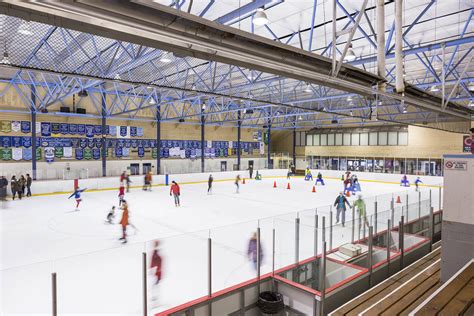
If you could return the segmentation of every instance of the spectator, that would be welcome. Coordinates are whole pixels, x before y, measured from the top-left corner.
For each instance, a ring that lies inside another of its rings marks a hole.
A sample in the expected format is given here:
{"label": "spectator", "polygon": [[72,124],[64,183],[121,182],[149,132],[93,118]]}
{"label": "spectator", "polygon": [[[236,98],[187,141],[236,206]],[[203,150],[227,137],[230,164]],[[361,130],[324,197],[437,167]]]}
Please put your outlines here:
{"label": "spectator", "polygon": [[26,184],[27,192],[26,196],[31,197],[32,194],[31,193],[32,178],[31,177],[29,174],[26,174]]}
{"label": "spectator", "polygon": [[8,180],[3,176],[1,176],[0,179],[0,201],[6,201],[7,193]]}

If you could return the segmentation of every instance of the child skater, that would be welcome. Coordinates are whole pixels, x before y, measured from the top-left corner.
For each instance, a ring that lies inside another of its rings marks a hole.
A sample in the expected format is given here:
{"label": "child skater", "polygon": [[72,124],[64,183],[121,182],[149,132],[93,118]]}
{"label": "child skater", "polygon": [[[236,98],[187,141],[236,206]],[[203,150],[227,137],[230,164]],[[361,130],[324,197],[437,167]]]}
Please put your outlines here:
{"label": "child skater", "polygon": [[175,206],[178,207],[180,206],[180,188],[178,184],[174,181],[172,181],[172,184],[170,188],[170,196],[173,196],[174,198]]}
{"label": "child skater", "polygon": [[124,184],[122,181],[120,184],[118,198],[119,196],[119,206],[121,206],[123,201],[124,201],[125,189]]}
{"label": "child skater", "polygon": [[69,199],[74,196],[76,201],[76,207],[75,211],[79,211],[79,205],[82,200],[81,197],[81,193],[85,191],[87,189],[80,189],[79,187],[77,188],[76,188],[74,192],[70,195],[68,199]]}
{"label": "child skater", "polygon": [[209,175],[208,182],[208,188],[207,192],[208,194],[212,194],[213,177],[212,175]]}
{"label": "child skater", "polygon": [[120,223],[122,227],[122,237],[118,240],[122,240],[123,245],[124,244],[127,243],[127,233],[126,231],[129,224],[129,215],[128,206],[125,200],[122,203],[121,209],[123,210],[122,216],[120,222]]}
{"label": "child skater", "polygon": [[322,184],[323,186],[325,185],[321,172],[318,172],[317,178],[315,184],[316,186],[318,183],[318,182]]}
{"label": "child skater", "polygon": [[289,167],[287,174],[287,180],[290,180],[291,179],[292,171],[291,167]]}
{"label": "child skater", "polygon": [[422,183],[423,183],[420,178],[421,177],[417,177],[417,179],[415,181],[416,191],[419,191],[419,184]]}
{"label": "child skater", "polygon": [[236,187],[236,192],[238,195],[239,191],[239,184],[241,179],[239,174],[238,176],[237,174],[235,181],[235,183],[234,183]]}
{"label": "child skater", "polygon": [[257,270],[258,266],[259,263],[261,267],[261,265],[263,257],[263,254],[261,244],[258,243],[257,237],[257,233],[253,233],[253,234],[249,241],[248,246],[247,254],[248,258],[252,263],[255,270]]}
{"label": "child skater", "polygon": [[404,175],[402,178],[401,183],[400,181],[400,186],[409,187],[410,185],[410,184],[408,180],[407,175]]}
{"label": "child skater", "polygon": [[313,177],[310,169],[308,168],[310,167],[306,168],[305,173],[305,181],[313,181]]}
{"label": "child skater", "polygon": [[107,223],[112,224],[113,224],[113,220],[115,217],[115,206],[112,206],[112,207],[107,216],[106,221]]}

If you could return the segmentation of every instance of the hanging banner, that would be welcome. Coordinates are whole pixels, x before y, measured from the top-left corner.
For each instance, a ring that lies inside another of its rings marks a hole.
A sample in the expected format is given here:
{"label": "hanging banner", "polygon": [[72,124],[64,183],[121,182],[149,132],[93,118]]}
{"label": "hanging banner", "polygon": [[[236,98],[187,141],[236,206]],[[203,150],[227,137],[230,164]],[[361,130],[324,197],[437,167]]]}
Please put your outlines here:
{"label": "hanging banner", "polygon": [[131,143],[131,147],[134,148],[136,148],[138,144],[138,141],[134,139],[132,139],[130,143]]}
{"label": "hanging banner", "polygon": [[83,149],[87,147],[87,139],[79,139],[79,147],[83,148]]}
{"label": "hanging banner", "polygon": [[55,147],[54,154],[55,157],[58,158],[63,158],[64,154],[63,151],[63,147]]}
{"label": "hanging banner", "polygon": [[92,138],[94,135],[94,126],[92,125],[85,125],[85,131],[86,137]]}
{"label": "hanging banner", "polygon": [[144,148],[148,148],[151,147],[150,142],[150,140],[146,139],[144,140],[143,141],[143,146]]}
{"label": "hanging banner", "polygon": [[42,150],[39,146],[36,151],[36,160],[38,161],[42,159]]}
{"label": "hanging banner", "polygon": [[125,139],[124,141],[124,145],[126,148],[130,148],[131,144],[130,139]]}
{"label": "hanging banner", "polygon": [[46,147],[44,150],[44,154],[46,162],[48,163],[52,163],[54,161],[55,155],[55,151],[54,147]]}
{"label": "hanging banner", "polygon": [[72,154],[73,148],[71,147],[63,147],[63,157],[66,158],[72,158]]}
{"label": "hanging banner", "polygon": [[92,159],[92,150],[89,148],[85,148],[84,151],[84,159],[88,160]]}
{"label": "hanging banner", "polygon": [[86,133],[86,128],[85,124],[77,124],[77,134],[81,135],[85,135]]}
{"label": "hanging banner", "polygon": [[80,139],[76,138],[70,138],[71,144],[71,146],[75,148],[79,147],[79,145]]}
{"label": "hanging banner", "polygon": [[132,137],[136,137],[137,135],[137,127],[133,126],[130,126],[130,136]]}
{"label": "hanging banner", "polygon": [[12,121],[11,124],[11,130],[14,132],[20,132],[21,130],[21,123],[18,121]]}
{"label": "hanging banner", "polygon": [[3,148],[1,156],[2,161],[3,160],[11,160],[12,158],[12,149],[10,148]]}
{"label": "hanging banner", "polygon": [[144,158],[145,152],[145,151],[143,147],[139,147],[138,150],[138,157],[142,158],[143,156]]}
{"label": "hanging banner", "polygon": [[59,129],[61,134],[65,135],[69,134],[69,125],[65,123],[60,123],[60,125]]}
{"label": "hanging banner", "polygon": [[260,144],[260,153],[262,156],[265,152],[264,148],[265,146],[264,142],[262,141],[258,144]]}
{"label": "hanging banner", "polygon": [[100,159],[100,149],[96,148],[93,148],[92,151],[92,156],[94,160],[96,160]]}
{"label": "hanging banner", "polygon": [[152,158],[155,159],[157,158],[158,149],[157,148],[153,148],[152,151]]}
{"label": "hanging banner", "polygon": [[32,160],[32,148],[23,148],[23,154],[22,152],[23,160],[28,160],[26,161]]}
{"label": "hanging banner", "polygon": [[157,145],[157,141],[152,139],[153,140],[149,140],[150,147],[153,148],[160,147],[158,146]]}
{"label": "hanging banner", "polygon": [[31,123],[28,121],[21,121],[21,132],[26,134],[31,132]]}
{"label": "hanging banner", "polygon": [[51,135],[51,123],[47,122],[41,122],[41,135],[45,137],[50,137]]}
{"label": "hanging banner", "polygon": [[125,147],[124,147],[122,151],[122,156],[125,157],[129,157],[130,155],[130,149]]}
{"label": "hanging banner", "polygon": [[51,133],[54,134],[59,134],[60,132],[60,123],[51,123]]}
{"label": "hanging banner", "polygon": [[213,142],[209,140],[207,142],[207,148],[212,148],[213,146]]}
{"label": "hanging banner", "polygon": [[84,150],[81,148],[76,148],[75,151],[75,156],[76,160],[82,160],[84,157]]}
{"label": "hanging banner", "polygon": [[36,134],[41,134],[41,122],[36,122]]}
{"label": "hanging banner", "polygon": [[137,127],[137,136],[139,137],[143,137],[143,128],[141,127]]}
{"label": "hanging banner", "polygon": [[11,132],[11,121],[0,121],[0,131],[3,132],[7,133]]}
{"label": "hanging banner", "polygon": [[113,125],[109,126],[109,135],[116,137],[117,135],[117,126],[111,126]]}
{"label": "hanging banner", "polygon": [[[100,125],[94,125],[94,134],[97,135],[102,135],[102,126]],[[104,129],[104,134],[106,134],[106,132]]]}
{"label": "hanging banner", "polygon": [[21,147],[22,143],[22,137],[17,136],[13,136],[15,137],[12,137],[12,147],[17,147],[15,148]]}
{"label": "hanging banner", "polygon": [[120,126],[119,133],[119,137],[125,138],[129,136],[129,130],[128,126]]}
{"label": "hanging banner", "polygon": [[12,159],[16,161],[22,160],[22,148],[13,148],[12,151]]}
{"label": "hanging banner", "polygon": [[77,124],[69,124],[69,134],[75,135],[78,134],[78,128]]}
{"label": "hanging banner", "polygon": [[50,139],[45,137],[42,137],[38,139],[39,143],[41,147],[49,147],[50,145]]}
{"label": "hanging banner", "polygon": [[88,140],[87,138],[87,147],[92,148],[95,146],[95,140],[93,138],[89,138]]}
{"label": "hanging banner", "polygon": [[121,158],[123,154],[122,147],[117,146],[116,148],[115,146],[115,155],[117,158]]}
{"label": "hanging banner", "polygon": [[100,138],[95,138],[94,140],[94,144],[96,148],[101,148],[102,146],[102,139]]}
{"label": "hanging banner", "polygon": [[11,137],[9,136],[0,136],[0,147],[4,147],[7,148],[11,146]]}
{"label": "hanging banner", "polygon": [[225,148],[233,148],[233,141],[229,141],[227,147]]}
{"label": "hanging banner", "polygon": [[257,133],[258,133],[257,139],[259,143],[260,142],[262,141],[263,133],[260,129]]}

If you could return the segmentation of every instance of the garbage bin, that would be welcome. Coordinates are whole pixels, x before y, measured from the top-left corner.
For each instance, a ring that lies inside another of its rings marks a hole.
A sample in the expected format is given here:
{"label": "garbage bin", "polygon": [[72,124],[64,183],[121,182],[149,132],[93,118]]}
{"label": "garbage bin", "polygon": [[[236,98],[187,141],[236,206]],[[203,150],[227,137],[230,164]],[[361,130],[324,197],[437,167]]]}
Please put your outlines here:
{"label": "garbage bin", "polygon": [[280,293],[268,291],[266,291],[259,294],[259,297],[257,302],[257,306],[261,312],[265,315],[272,315],[277,314],[284,310],[283,296]]}

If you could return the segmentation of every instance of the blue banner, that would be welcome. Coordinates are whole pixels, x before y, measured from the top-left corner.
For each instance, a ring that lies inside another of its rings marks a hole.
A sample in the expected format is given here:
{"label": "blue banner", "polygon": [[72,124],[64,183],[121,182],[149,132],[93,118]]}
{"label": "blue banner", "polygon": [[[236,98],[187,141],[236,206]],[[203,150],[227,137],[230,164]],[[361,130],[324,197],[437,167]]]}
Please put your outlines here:
{"label": "blue banner", "polygon": [[131,141],[131,146],[132,148],[136,148],[138,144],[137,140],[133,139]]}
{"label": "blue banner", "polygon": [[78,134],[78,125],[76,124],[69,124],[69,134],[75,135]]}
{"label": "blue banner", "polygon": [[51,133],[54,134],[59,134],[60,132],[60,123],[51,123]]}
{"label": "blue banner", "polygon": [[47,163],[52,163],[54,160],[55,155],[54,152],[54,148],[52,147],[46,147],[44,151],[44,156]]}
{"label": "blue banner", "polygon": [[79,147],[84,148],[88,147],[87,146],[87,139],[80,139],[79,142]]}
{"label": "blue banner", "polygon": [[41,135],[47,137],[51,136],[51,123],[47,122],[41,122]]}
{"label": "blue banner", "polygon": [[138,157],[144,157],[145,153],[145,151],[143,147],[139,147],[138,150]]}
{"label": "blue banner", "polygon": [[21,142],[21,146],[27,148],[31,147],[32,143],[31,145],[31,137],[27,136],[23,136],[25,137],[22,137]]}
{"label": "blue banner", "polygon": [[89,138],[88,140],[87,138],[87,145],[89,148],[93,148],[95,145],[95,140],[93,138]]}
{"label": "blue banner", "polygon": [[127,136],[127,126],[120,126],[120,136],[124,137]]}
{"label": "blue banner", "polygon": [[10,136],[0,136],[0,146],[6,148],[11,147],[11,140]]}
{"label": "blue banner", "polygon": [[139,137],[143,137],[143,128],[141,127],[137,127],[137,136]]}
{"label": "blue banner", "polygon": [[94,126],[92,125],[86,125],[85,127],[86,133],[86,137],[91,138],[94,136]]}
{"label": "blue banner", "polygon": [[92,156],[94,160],[96,160],[100,159],[100,149],[96,148],[93,148],[92,151]]}
{"label": "blue banner", "polygon": [[123,152],[122,147],[117,147],[119,146],[115,147],[115,156],[119,158],[121,158],[123,154]]}
{"label": "blue banner", "polygon": [[137,135],[137,127],[131,126],[130,127],[130,136],[132,137],[136,137]]}
{"label": "blue banner", "polygon": [[153,140],[149,140],[150,147],[152,148],[156,148],[157,146],[157,141],[152,139]]}
{"label": "blue banner", "polygon": [[72,144],[71,147],[75,148],[79,147],[79,145],[80,139],[76,138],[71,138],[70,140]]}
{"label": "blue banner", "polygon": [[28,121],[21,121],[21,132],[27,134],[25,133],[30,133],[31,131],[31,123]]}
{"label": "blue banner", "polygon": [[86,126],[83,124],[77,124],[77,134],[81,135],[85,135],[86,133]]}
{"label": "blue banner", "polygon": [[59,129],[61,134],[65,135],[69,134],[69,124],[65,123],[60,123]]}
{"label": "blue banner", "polygon": [[43,147],[49,147],[50,139],[50,138],[45,137],[42,137],[38,138],[40,146]]}
{"label": "blue banner", "polygon": [[117,126],[115,126],[111,125],[110,127],[109,125],[109,135],[113,136],[114,137],[118,136],[117,135]]}
{"label": "blue banner", "polygon": [[95,137],[94,142],[96,148],[101,148],[102,146],[102,140],[100,138],[96,138]]}
{"label": "blue banner", "polygon": [[82,148],[76,148],[75,151],[75,156],[76,160],[82,160],[84,157],[84,153]]}
{"label": "blue banner", "polygon": [[94,125],[94,134],[97,135],[102,135],[102,126],[100,125]]}
{"label": "blue banner", "polygon": [[32,148],[23,148],[22,152],[23,160],[32,160]]}

